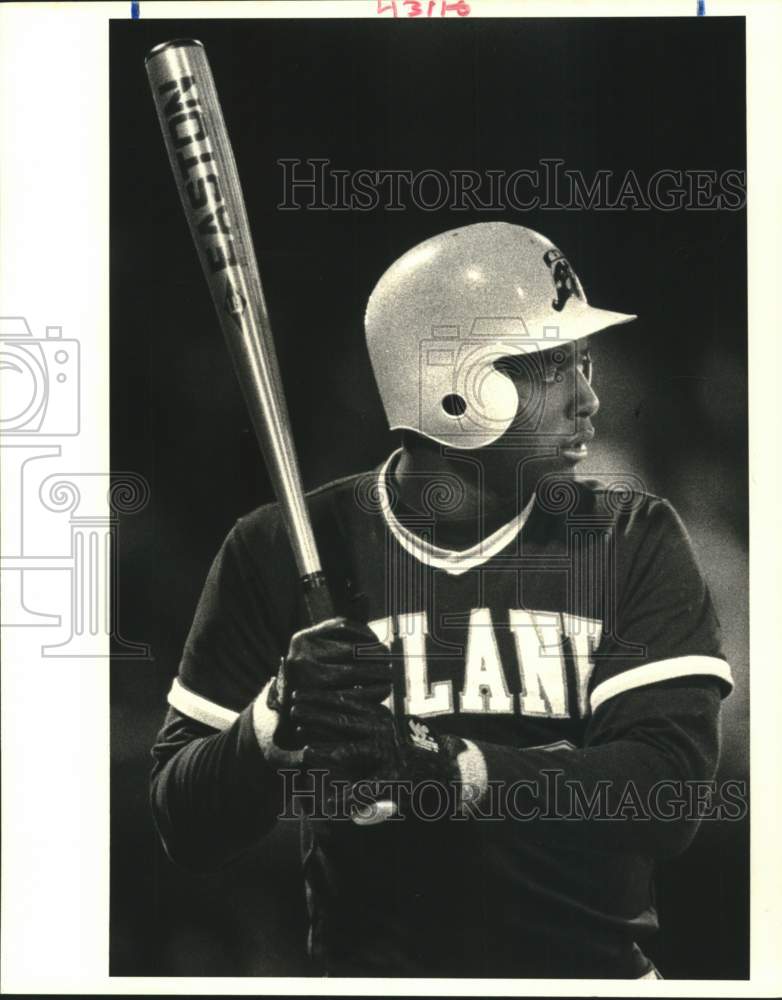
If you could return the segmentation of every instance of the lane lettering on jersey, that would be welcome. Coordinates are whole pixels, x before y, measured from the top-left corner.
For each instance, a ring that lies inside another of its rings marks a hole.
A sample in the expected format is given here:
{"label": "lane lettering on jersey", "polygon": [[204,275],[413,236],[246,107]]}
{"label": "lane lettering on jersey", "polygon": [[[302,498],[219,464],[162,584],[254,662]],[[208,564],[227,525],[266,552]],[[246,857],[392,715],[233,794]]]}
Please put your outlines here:
{"label": "lane lettering on jersey", "polygon": [[508,689],[500,657],[490,612],[488,608],[472,609],[470,616],[463,689],[459,697],[460,712],[513,714],[513,699]]}
{"label": "lane lettering on jersey", "polygon": [[424,612],[400,616],[400,628],[404,657],[406,682],[405,713],[420,716],[427,716],[453,713],[453,687],[449,681],[439,681],[430,685],[428,675],[426,644],[426,637],[428,633],[427,616]]}
{"label": "lane lettering on jersey", "polygon": [[556,613],[510,609],[509,614],[509,624],[515,641],[521,684],[520,708],[523,715],[565,718],[570,716],[567,693],[567,681],[563,651],[563,637],[560,630],[560,615]]}
{"label": "lane lettering on jersey", "polygon": [[[588,714],[588,687],[594,664],[594,653],[602,634],[602,622],[576,615],[528,609],[508,609],[506,621],[494,621],[489,607],[470,610],[465,655],[460,665],[461,689],[456,700],[453,680],[430,681],[427,655],[428,619],[425,611],[400,615],[395,623],[391,616],[370,621],[369,626],[382,644],[392,651],[397,642],[403,659],[405,680],[404,712],[422,717],[447,714],[458,713],[520,715],[557,719],[576,718]],[[507,681],[513,674],[509,664],[503,664],[497,637],[499,627],[508,630],[513,637],[516,662],[513,666],[520,683],[518,705]],[[386,703],[393,708],[392,697]]]}

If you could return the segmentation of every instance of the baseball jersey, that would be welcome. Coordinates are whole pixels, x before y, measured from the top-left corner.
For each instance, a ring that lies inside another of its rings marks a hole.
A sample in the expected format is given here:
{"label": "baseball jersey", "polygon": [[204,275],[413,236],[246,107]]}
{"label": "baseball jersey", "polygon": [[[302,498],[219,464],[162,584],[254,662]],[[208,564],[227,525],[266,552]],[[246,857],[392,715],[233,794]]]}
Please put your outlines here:
{"label": "baseball jersey", "polygon": [[[453,493],[446,481],[426,492],[427,510],[408,510],[395,493],[391,458],[377,471],[336,481],[308,495],[308,504],[338,613],[368,622],[379,641],[363,653],[394,660],[394,707],[474,743],[483,753],[490,781],[522,783],[512,812],[460,820],[412,817],[371,827],[303,817],[302,859],[310,916],[310,951],[320,971],[341,975],[641,977],[648,967],[637,944],[657,928],[652,881],[654,858],[666,852],[675,824],[551,820],[534,784],[544,772],[564,774],[589,797],[603,780],[613,804],[626,792],[619,779],[629,779],[638,795],[670,777],[711,776],[716,765],[717,705],[733,682],[721,649],[718,621],[684,527],[669,502],[648,494],[560,478],[546,478],[518,516],[473,547],[454,547],[454,526],[447,516]],[[230,853],[274,822],[273,809],[261,805],[271,786],[260,777],[265,764],[254,740],[249,706],[276,670],[294,632],[307,625],[297,574],[278,507],[270,504],[237,521],[211,568],[171,691],[169,715],[154,752],[158,824],[170,829],[183,801],[211,795],[207,782],[233,758],[232,780],[247,799]],[[187,767],[186,754],[206,753],[210,739],[220,740],[219,763]]]}

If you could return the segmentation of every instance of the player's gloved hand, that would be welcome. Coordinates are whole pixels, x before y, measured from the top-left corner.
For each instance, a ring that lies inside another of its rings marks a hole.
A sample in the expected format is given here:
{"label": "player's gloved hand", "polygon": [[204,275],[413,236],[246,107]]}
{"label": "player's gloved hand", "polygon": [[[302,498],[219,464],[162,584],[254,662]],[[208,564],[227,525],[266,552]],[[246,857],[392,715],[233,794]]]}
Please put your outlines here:
{"label": "player's gloved hand", "polygon": [[[370,627],[340,618],[334,618],[296,633],[291,639],[287,655],[283,658],[277,675],[256,703],[254,713],[256,736],[268,761],[277,766],[289,766],[302,763],[302,749],[306,742],[305,734],[297,730],[291,709],[301,698],[304,702],[328,696],[335,705],[350,706],[352,711],[360,711],[364,707],[376,707],[391,694],[391,663]],[[359,654],[373,646],[371,657]]]}
{"label": "player's gloved hand", "polygon": [[301,692],[292,700],[291,717],[305,741],[304,765],[310,769],[324,769],[332,779],[362,785],[364,801],[390,797],[402,816],[419,811],[426,819],[438,814],[449,814],[459,807],[460,772],[457,757],[467,746],[459,737],[438,733],[434,727],[412,715],[397,720],[386,706],[359,700],[349,695],[322,690],[315,692]]}

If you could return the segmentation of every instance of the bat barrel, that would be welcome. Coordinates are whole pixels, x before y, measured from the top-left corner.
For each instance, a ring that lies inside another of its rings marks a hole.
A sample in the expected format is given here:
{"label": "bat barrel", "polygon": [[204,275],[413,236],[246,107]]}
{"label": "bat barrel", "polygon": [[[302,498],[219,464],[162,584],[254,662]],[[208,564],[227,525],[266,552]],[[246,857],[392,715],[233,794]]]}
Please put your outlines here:
{"label": "bat barrel", "polygon": [[325,587],[319,557],[305,502],[267,309],[258,270],[236,165],[204,46],[195,39],[176,39],[154,47],[146,57],[146,67],[163,136],[180,197],[266,464],[284,518],[300,576],[307,581],[308,607],[326,608]]}
{"label": "bat barrel", "polygon": [[159,44],[151,49],[145,58],[145,64],[149,63],[155,57],[165,50],[180,47],[188,48],[193,47],[197,47],[204,48],[203,43],[196,39],[173,39]]}

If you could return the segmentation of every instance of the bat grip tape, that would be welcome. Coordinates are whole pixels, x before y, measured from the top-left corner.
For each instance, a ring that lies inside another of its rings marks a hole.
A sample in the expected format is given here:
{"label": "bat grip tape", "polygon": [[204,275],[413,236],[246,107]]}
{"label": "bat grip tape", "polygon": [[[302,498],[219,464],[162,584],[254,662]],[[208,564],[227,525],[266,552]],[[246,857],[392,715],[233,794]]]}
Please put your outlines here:
{"label": "bat grip tape", "polygon": [[318,571],[301,577],[301,583],[303,591],[305,604],[310,622],[314,625],[326,620],[335,616],[335,612],[332,598],[322,571]]}

